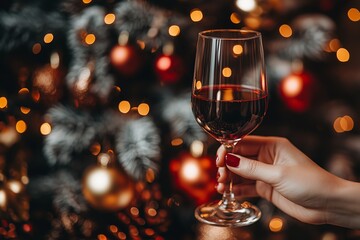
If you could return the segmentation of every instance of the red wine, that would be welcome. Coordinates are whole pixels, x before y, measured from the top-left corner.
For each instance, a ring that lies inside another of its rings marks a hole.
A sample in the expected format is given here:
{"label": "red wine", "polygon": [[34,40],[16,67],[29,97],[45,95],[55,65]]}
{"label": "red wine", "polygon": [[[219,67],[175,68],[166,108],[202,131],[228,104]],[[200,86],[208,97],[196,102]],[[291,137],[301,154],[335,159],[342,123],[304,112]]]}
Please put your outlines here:
{"label": "red wine", "polygon": [[192,97],[192,110],[197,121],[202,128],[220,142],[228,140],[238,140],[255,130],[262,120],[266,113],[268,104],[268,97],[267,93],[260,90],[241,87],[234,85],[222,85],[220,86],[207,86],[193,92]]}

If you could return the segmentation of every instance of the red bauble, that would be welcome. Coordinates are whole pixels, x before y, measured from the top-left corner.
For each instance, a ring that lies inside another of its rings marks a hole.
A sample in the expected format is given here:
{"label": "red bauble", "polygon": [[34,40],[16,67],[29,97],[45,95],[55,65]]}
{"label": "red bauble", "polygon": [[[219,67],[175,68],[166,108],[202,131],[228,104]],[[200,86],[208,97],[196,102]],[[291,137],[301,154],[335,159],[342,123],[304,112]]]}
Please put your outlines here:
{"label": "red bauble", "polygon": [[160,55],[155,61],[155,71],[159,80],[164,83],[168,84],[175,83],[180,80],[184,73],[184,65],[181,58],[177,56],[173,55]]}
{"label": "red bauble", "polygon": [[314,97],[315,82],[313,77],[310,73],[306,72],[302,72],[300,73],[293,73],[281,80],[279,87],[280,94],[283,101],[284,105],[292,111],[302,113],[309,109]]}
{"label": "red bauble", "polygon": [[111,63],[118,72],[122,74],[127,76],[131,76],[135,74],[140,69],[143,64],[143,61],[141,57],[140,50],[138,47],[129,45],[116,45],[111,49],[110,54],[110,61]]}
{"label": "red bauble", "polygon": [[182,191],[188,195],[190,199],[196,202],[196,204],[201,204],[207,202],[212,199],[213,196],[215,196],[216,192],[214,187],[216,183],[216,173],[215,160],[209,157],[196,158],[188,153],[183,153],[176,158],[171,160],[169,166],[174,186]]}

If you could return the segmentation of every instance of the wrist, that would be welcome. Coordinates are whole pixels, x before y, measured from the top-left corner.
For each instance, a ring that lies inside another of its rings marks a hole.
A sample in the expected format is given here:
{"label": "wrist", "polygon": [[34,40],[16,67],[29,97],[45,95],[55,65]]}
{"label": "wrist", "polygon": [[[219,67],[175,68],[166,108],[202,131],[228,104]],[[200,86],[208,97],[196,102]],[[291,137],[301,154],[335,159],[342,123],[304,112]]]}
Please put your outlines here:
{"label": "wrist", "polygon": [[326,215],[326,219],[327,223],[340,226],[349,228],[360,229],[360,183],[346,180],[336,177],[335,185],[334,183],[333,187],[333,191],[330,192],[327,200]]}

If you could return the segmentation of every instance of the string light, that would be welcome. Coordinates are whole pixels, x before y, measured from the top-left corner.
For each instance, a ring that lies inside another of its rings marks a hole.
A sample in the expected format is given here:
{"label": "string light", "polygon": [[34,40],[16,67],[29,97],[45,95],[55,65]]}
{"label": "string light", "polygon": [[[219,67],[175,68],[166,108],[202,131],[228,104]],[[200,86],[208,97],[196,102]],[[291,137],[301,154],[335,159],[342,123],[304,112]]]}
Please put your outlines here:
{"label": "string light", "polygon": [[350,116],[346,115],[342,117],[337,117],[334,122],[333,125],[333,129],[334,127],[335,132],[340,133],[347,132],[353,130],[354,125],[354,121],[353,120]]}
{"label": "string light", "polygon": [[15,126],[17,132],[20,133],[24,133],[26,131],[27,127],[26,123],[22,120],[21,120],[17,121],[17,122]]}
{"label": "string light", "polygon": [[42,47],[40,43],[35,43],[32,48],[33,55],[34,53],[35,55],[40,53],[42,49]]}
{"label": "string light", "polygon": [[138,110],[137,108],[139,114],[143,116],[149,115],[148,114],[150,110],[150,108],[148,104],[146,103],[141,103],[140,105],[139,103]]}
{"label": "string light", "polygon": [[360,13],[358,9],[356,8],[350,8],[347,13],[348,17],[351,21],[355,22],[360,20]]}
{"label": "string light", "polygon": [[111,185],[111,178],[108,171],[104,168],[97,168],[90,172],[86,180],[87,188],[88,186],[89,190],[95,194],[99,194],[100,195],[108,191]]}
{"label": "string light", "polygon": [[0,97],[0,108],[3,109],[7,107],[8,101],[6,97]]}
{"label": "string light", "polygon": [[179,26],[177,25],[173,25],[169,27],[168,31],[169,35],[174,37],[179,35],[181,31]]}
{"label": "string light", "polygon": [[92,2],[92,0],[82,0],[84,4],[88,4]]}
{"label": "string light", "polygon": [[0,208],[5,208],[6,206],[7,199],[6,194],[4,190],[0,190]]}
{"label": "string light", "polygon": [[171,143],[172,146],[179,146],[183,144],[183,140],[180,138],[176,138],[172,140]]}
{"label": "string light", "polygon": [[201,168],[197,160],[193,159],[189,159],[185,160],[181,167],[180,172],[180,176],[185,180],[189,182],[194,182],[198,180],[200,176],[201,170]]}
{"label": "string light", "polygon": [[203,14],[201,10],[196,8],[197,9],[192,9],[190,13],[190,17],[193,22],[198,22],[202,20],[203,18]]}
{"label": "string light", "polygon": [[104,20],[105,24],[108,24],[109,25],[115,22],[116,17],[115,14],[111,13],[109,13],[105,15]]}
{"label": "string light", "polygon": [[329,43],[329,47],[332,52],[335,52],[340,48],[341,44],[339,39],[333,38],[335,39],[332,39]]}
{"label": "string light", "polygon": [[256,4],[255,0],[237,0],[236,2],[236,6],[240,9],[244,11],[249,12],[255,9],[256,8]]}
{"label": "string light", "polygon": [[129,102],[124,100],[125,101],[121,101],[118,105],[118,108],[121,113],[128,113],[130,111],[131,107],[130,103]]}
{"label": "string light", "polygon": [[199,141],[200,140],[196,140],[192,142],[190,146],[190,150],[191,154],[195,157],[200,157],[203,153],[204,149],[204,145],[203,142]]}
{"label": "string light", "polygon": [[294,97],[300,94],[303,88],[303,81],[300,76],[291,75],[289,76],[283,80],[283,88],[284,94],[288,97]]}
{"label": "string light", "polygon": [[156,64],[156,67],[160,70],[164,71],[168,70],[171,66],[172,62],[170,57],[168,56],[161,56],[158,60]]}
{"label": "string light", "polygon": [[349,61],[350,57],[350,54],[348,50],[344,48],[339,48],[336,52],[337,59],[341,62],[345,62]]}
{"label": "string light", "polygon": [[291,37],[292,35],[292,29],[289,25],[285,24],[281,25],[279,28],[279,32],[282,37],[287,38]]}
{"label": "string light", "polygon": [[50,124],[46,122],[44,123],[40,126],[40,131],[42,135],[46,135],[50,134],[52,129]]}
{"label": "string light", "polygon": [[233,13],[230,15],[230,21],[235,24],[239,24],[241,21],[240,17],[237,15],[239,14]]}
{"label": "string light", "polygon": [[45,34],[43,39],[44,43],[48,43],[47,44],[52,42],[54,38],[54,35],[52,33],[49,33]]}
{"label": "string light", "polygon": [[235,45],[233,47],[233,53],[236,55],[241,55],[243,51],[243,47],[239,44]]}
{"label": "string light", "polygon": [[230,77],[232,75],[232,71],[231,68],[227,67],[225,67],[224,69],[223,67],[222,74],[224,77]]}
{"label": "string light", "polygon": [[94,34],[88,34],[86,35],[84,40],[86,44],[91,45],[96,41],[96,38]]}

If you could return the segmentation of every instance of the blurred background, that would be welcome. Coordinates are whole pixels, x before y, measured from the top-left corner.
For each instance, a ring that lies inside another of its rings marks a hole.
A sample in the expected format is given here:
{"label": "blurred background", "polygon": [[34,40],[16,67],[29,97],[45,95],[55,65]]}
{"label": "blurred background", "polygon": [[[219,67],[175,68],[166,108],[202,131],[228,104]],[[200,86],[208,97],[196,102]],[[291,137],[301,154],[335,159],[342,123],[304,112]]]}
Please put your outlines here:
{"label": "blurred background", "polygon": [[30,0],[0,1],[0,239],[211,239],[316,239],[327,240],[360,239],[360,232],[327,225],[313,226],[301,223],[286,215],[264,200],[252,199],[262,210],[263,216],[259,222],[251,226],[237,229],[220,228],[201,225],[194,220],[193,211],[198,204],[221,197],[214,190],[216,180],[215,155],[219,144],[205,134],[195,122],[191,111],[190,96],[197,34],[200,30],[219,28],[252,29],[260,31],[263,35],[270,94],[269,110],[263,122],[254,134],[283,136],[288,138],[318,164],[340,177],[357,181],[360,175],[360,44],[360,1],[322,0],[315,1],[265,0],[172,0],[134,1],[108,0]]}

